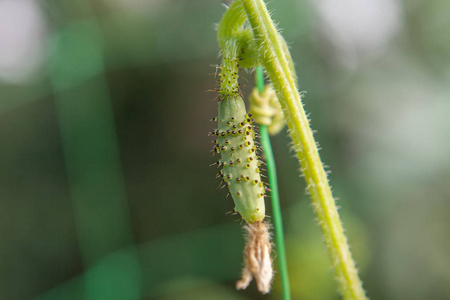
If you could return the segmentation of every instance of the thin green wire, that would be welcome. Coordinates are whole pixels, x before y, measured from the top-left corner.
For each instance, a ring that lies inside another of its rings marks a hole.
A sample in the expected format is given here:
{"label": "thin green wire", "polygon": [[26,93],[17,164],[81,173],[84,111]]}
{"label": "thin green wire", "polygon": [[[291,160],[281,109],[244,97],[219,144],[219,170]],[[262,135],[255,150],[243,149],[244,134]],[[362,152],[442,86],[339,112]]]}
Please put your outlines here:
{"label": "thin green wire", "polygon": [[[277,178],[276,167],[267,126],[265,125],[260,125],[260,131],[261,141],[266,159],[270,188],[271,199],[273,214],[273,218],[278,256],[281,280],[282,286],[283,300],[291,300],[290,290],[290,286],[287,265],[282,218],[279,197]],[[256,84],[259,92],[261,93],[264,88],[264,74],[262,66],[258,66],[256,69]]]}

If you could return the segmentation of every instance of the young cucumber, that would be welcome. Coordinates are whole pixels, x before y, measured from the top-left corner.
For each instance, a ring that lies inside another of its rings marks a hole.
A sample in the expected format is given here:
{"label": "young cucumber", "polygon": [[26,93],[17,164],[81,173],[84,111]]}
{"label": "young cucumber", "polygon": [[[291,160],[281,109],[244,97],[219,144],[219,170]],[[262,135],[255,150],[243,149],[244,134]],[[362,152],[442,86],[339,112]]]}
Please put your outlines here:
{"label": "young cucumber", "polygon": [[263,220],[265,215],[265,207],[264,203],[265,187],[261,180],[260,171],[260,167],[261,163],[258,158],[256,153],[257,147],[255,144],[255,133],[252,119],[246,113],[245,105],[243,99],[238,95],[234,95],[221,100],[219,107],[218,125],[216,151],[222,154],[219,163],[223,168],[220,172],[221,177],[222,177],[229,189],[235,204],[235,211],[239,213],[246,222],[251,223]]}

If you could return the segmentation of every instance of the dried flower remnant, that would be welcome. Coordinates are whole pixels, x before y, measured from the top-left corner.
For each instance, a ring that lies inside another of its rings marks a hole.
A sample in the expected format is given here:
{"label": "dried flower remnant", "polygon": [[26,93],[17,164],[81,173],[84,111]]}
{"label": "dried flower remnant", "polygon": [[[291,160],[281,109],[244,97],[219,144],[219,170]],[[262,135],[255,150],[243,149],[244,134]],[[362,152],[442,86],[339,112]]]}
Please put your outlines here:
{"label": "dried flower remnant", "polygon": [[246,289],[253,278],[255,278],[258,290],[262,293],[265,294],[269,293],[273,276],[272,259],[270,255],[271,251],[271,247],[269,230],[269,224],[262,222],[256,222],[245,226],[247,233],[247,242],[244,253],[245,266],[242,273],[242,278],[237,282],[236,287],[238,290]]}

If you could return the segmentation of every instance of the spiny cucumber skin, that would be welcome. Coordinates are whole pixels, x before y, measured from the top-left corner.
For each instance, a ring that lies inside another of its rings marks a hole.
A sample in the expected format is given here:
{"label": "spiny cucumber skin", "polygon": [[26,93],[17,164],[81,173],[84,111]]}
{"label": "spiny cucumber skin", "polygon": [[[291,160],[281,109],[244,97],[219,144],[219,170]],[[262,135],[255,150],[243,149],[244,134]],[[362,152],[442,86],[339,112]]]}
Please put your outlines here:
{"label": "spiny cucumber skin", "polygon": [[259,170],[260,162],[256,154],[257,147],[254,142],[255,136],[251,118],[247,115],[244,102],[240,94],[238,80],[239,76],[240,48],[237,40],[230,39],[223,45],[222,52],[223,58],[220,77],[221,87],[219,93],[219,97],[220,101],[219,106],[218,129],[212,133],[217,136],[217,140],[215,148],[216,152],[221,154],[221,158],[217,163],[224,168],[220,171],[220,175],[228,188],[235,204],[235,209],[247,223],[252,223],[263,220],[265,216],[265,209],[264,200],[265,188],[262,182]]}
{"label": "spiny cucumber skin", "polygon": [[246,113],[244,101],[240,96],[236,95],[223,98],[219,105],[218,128],[216,132],[218,136],[216,147],[216,152],[222,153],[219,163],[223,168],[220,173],[222,177],[229,189],[235,204],[235,209],[247,223],[251,223],[264,220],[265,214],[265,207],[264,202],[265,188],[260,175],[260,162],[256,154],[257,147],[254,142],[255,134],[251,119]]}

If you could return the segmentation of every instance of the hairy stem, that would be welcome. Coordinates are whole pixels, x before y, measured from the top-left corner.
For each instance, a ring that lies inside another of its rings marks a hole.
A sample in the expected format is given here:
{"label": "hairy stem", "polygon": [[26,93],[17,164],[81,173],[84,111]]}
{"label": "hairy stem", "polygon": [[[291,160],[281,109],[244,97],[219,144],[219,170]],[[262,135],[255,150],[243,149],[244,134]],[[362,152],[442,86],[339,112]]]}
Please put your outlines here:
{"label": "hairy stem", "polygon": [[[246,13],[256,39],[256,45],[261,56],[260,59],[266,70],[274,86],[283,109],[289,129],[308,187],[330,254],[341,291],[345,299],[367,299],[356,269],[339,216],[323,165],[321,161],[313,135],[296,86],[296,78],[292,65],[292,61],[284,41],[277,31],[263,0],[235,0],[240,2]],[[239,2],[234,6],[239,10]]]}

